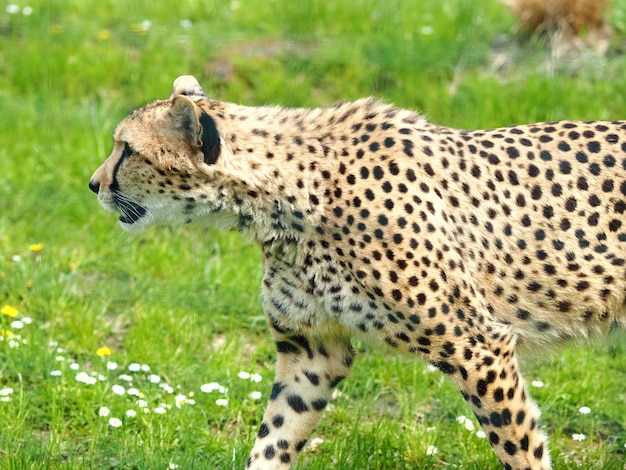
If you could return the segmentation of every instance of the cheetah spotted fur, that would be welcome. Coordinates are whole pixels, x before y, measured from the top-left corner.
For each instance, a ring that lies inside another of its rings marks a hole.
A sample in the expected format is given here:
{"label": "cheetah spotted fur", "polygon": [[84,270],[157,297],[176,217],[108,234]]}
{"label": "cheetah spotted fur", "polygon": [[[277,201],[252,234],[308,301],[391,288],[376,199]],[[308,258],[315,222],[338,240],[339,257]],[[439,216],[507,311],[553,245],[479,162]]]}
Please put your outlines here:
{"label": "cheetah spotted fur", "polygon": [[625,325],[626,241],[626,122],[557,122],[472,131],[451,129],[430,124],[419,114],[370,99],[347,102],[325,109],[291,109],[279,107],[247,107],[209,99],[193,76],[178,77],[170,98],[146,105],[125,118],[115,130],[113,151],[89,182],[104,209],[121,213],[120,224],[126,230],[140,230],[154,223],[185,224],[200,220],[244,233],[261,246],[264,260],[262,303],[276,344],[278,360],[272,392],[247,467],[253,469],[287,469],[294,463],[326,406],[335,387],[349,374],[354,355],[350,339],[355,334],[426,359],[450,378],[471,407],[502,465],[508,469],[549,469],[551,465],[546,439],[539,426],[539,413],[518,370],[516,348],[532,350],[572,337],[588,338]]}

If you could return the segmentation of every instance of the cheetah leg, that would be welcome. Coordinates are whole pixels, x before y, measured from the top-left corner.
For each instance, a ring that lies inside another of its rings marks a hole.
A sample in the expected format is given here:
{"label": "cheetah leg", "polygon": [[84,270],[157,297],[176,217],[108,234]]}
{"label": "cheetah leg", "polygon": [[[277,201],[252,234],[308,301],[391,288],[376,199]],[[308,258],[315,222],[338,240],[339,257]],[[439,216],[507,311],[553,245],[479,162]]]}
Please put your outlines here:
{"label": "cheetah leg", "polygon": [[247,467],[256,470],[269,470],[288,469],[302,450],[328,402],[334,389],[342,379],[348,375],[354,354],[349,339],[342,337],[334,337],[322,338],[287,332],[281,332],[273,328],[278,354],[278,360],[275,380],[270,397],[256,441],[249,458]]}
{"label": "cheetah leg", "polygon": [[441,369],[452,374],[457,386],[472,409],[489,440],[495,453],[506,469],[521,469],[546,470],[551,468],[550,459],[546,437],[539,428],[539,410],[527,392],[524,380],[519,371],[514,349],[515,340],[511,333],[502,329],[498,334],[493,329],[486,338],[482,335],[473,336],[464,351],[457,349],[459,357],[458,367],[451,367],[449,362],[443,363],[449,366]]}

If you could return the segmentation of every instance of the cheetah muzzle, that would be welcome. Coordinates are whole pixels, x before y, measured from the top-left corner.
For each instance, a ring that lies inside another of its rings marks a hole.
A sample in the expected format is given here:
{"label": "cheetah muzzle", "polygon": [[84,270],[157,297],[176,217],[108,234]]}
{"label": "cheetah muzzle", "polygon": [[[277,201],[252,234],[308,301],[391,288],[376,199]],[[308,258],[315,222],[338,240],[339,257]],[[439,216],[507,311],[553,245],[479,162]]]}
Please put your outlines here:
{"label": "cheetah muzzle", "polygon": [[193,76],[178,77],[170,98],[148,104],[124,119],[115,130],[113,152],[91,178],[90,186],[105,209],[121,212],[120,225],[127,230],[140,230],[154,223],[174,224],[207,223],[242,232],[260,245],[264,256],[263,305],[276,344],[278,360],[274,385],[247,467],[254,469],[288,469],[307,441],[337,385],[349,374],[354,355],[350,339],[355,334],[423,358],[450,376],[477,417],[498,458],[507,469],[546,469],[551,467],[546,438],[538,426],[539,413],[518,370],[516,348],[534,349],[572,337],[592,337],[625,325],[626,247],[626,122],[556,122],[477,131],[456,130],[431,124],[418,114],[367,98],[324,109],[291,109],[279,107],[246,107],[209,99]]}

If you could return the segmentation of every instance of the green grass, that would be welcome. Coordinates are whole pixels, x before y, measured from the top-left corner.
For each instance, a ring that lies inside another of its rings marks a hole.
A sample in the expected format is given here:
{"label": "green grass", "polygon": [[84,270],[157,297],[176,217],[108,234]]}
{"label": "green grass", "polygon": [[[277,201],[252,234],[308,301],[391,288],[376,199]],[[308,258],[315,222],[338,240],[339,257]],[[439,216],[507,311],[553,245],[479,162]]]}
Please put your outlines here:
{"label": "green grass", "polygon": [[[605,57],[585,52],[583,59],[555,61],[533,39],[522,44],[515,35],[514,19],[499,2],[454,0],[417,2],[360,0],[314,1],[197,1],[32,0],[30,15],[6,13],[6,2],[0,6],[0,304],[18,308],[18,318],[0,315],[4,341],[0,342],[0,391],[0,437],[0,469],[166,469],[173,462],[183,469],[244,467],[272,382],[274,351],[259,303],[260,251],[236,234],[178,228],[153,230],[132,237],[118,230],[114,216],[105,214],[87,188],[87,179],[109,152],[113,126],[131,109],[151,99],[167,97],[174,77],[193,72],[211,97],[244,103],[318,106],[372,94],[405,107],[419,109],[436,123],[467,128],[490,127],[542,120],[626,118],[626,62],[621,45],[626,28],[626,1],[615,0],[611,20],[616,36]],[[456,420],[471,413],[451,384],[423,364],[360,344],[354,371],[315,432],[324,441],[302,454],[298,469],[499,468],[487,442]],[[623,469],[626,464],[626,348],[623,334],[611,343],[586,349],[575,347],[525,363],[526,378],[546,384],[530,389],[541,406],[557,468]],[[137,396],[114,394],[113,385],[140,390],[148,406],[137,406]],[[75,380],[79,372],[102,374],[92,386]],[[220,383],[228,391],[201,392],[203,383]],[[149,380],[152,373],[174,389],[172,394]],[[240,371],[261,374],[260,383],[238,377]],[[149,365],[150,371],[129,372],[131,363]],[[175,395],[196,401],[177,408]],[[123,420],[121,428],[108,426],[111,416]],[[102,358],[95,352],[105,345],[113,352]],[[582,443],[571,439],[576,432],[588,436]],[[31,318],[20,330],[12,321]],[[99,416],[100,407],[110,408],[109,417]],[[436,455],[426,455],[428,446],[438,447]],[[262,392],[260,401],[249,397],[254,391]],[[580,414],[579,407],[588,406],[592,413]],[[39,253],[28,247],[42,242]],[[109,371],[107,361],[119,366]],[[227,407],[215,402],[227,398]],[[154,412],[163,404],[165,414]]]}

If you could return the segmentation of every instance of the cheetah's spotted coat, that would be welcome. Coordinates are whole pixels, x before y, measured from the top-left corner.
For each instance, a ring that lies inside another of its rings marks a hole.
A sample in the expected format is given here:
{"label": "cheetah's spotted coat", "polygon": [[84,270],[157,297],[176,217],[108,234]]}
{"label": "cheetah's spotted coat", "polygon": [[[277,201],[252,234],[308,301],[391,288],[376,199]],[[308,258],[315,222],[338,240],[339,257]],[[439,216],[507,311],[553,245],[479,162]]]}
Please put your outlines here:
{"label": "cheetah's spotted coat", "polygon": [[433,125],[417,114],[367,98],[326,109],[288,109],[277,107],[246,107],[208,99],[193,76],[177,78],[171,97],[136,110],[116,128],[114,150],[89,182],[105,209],[121,212],[120,223],[127,230],[141,229],[155,222],[184,223],[202,219],[245,233],[261,245],[264,257],[263,304],[278,351],[276,379],[248,465],[251,469],[286,469],[293,463],[309,437],[337,384],[349,374],[354,355],[349,339],[355,332],[428,360],[452,379],[473,411],[505,468],[547,469],[551,465],[546,440],[539,427],[539,412],[530,397],[518,369],[515,351],[520,344],[529,349],[571,337],[587,337],[626,324],[624,301],[626,276],[626,122],[555,122],[479,131],[456,130]]}

